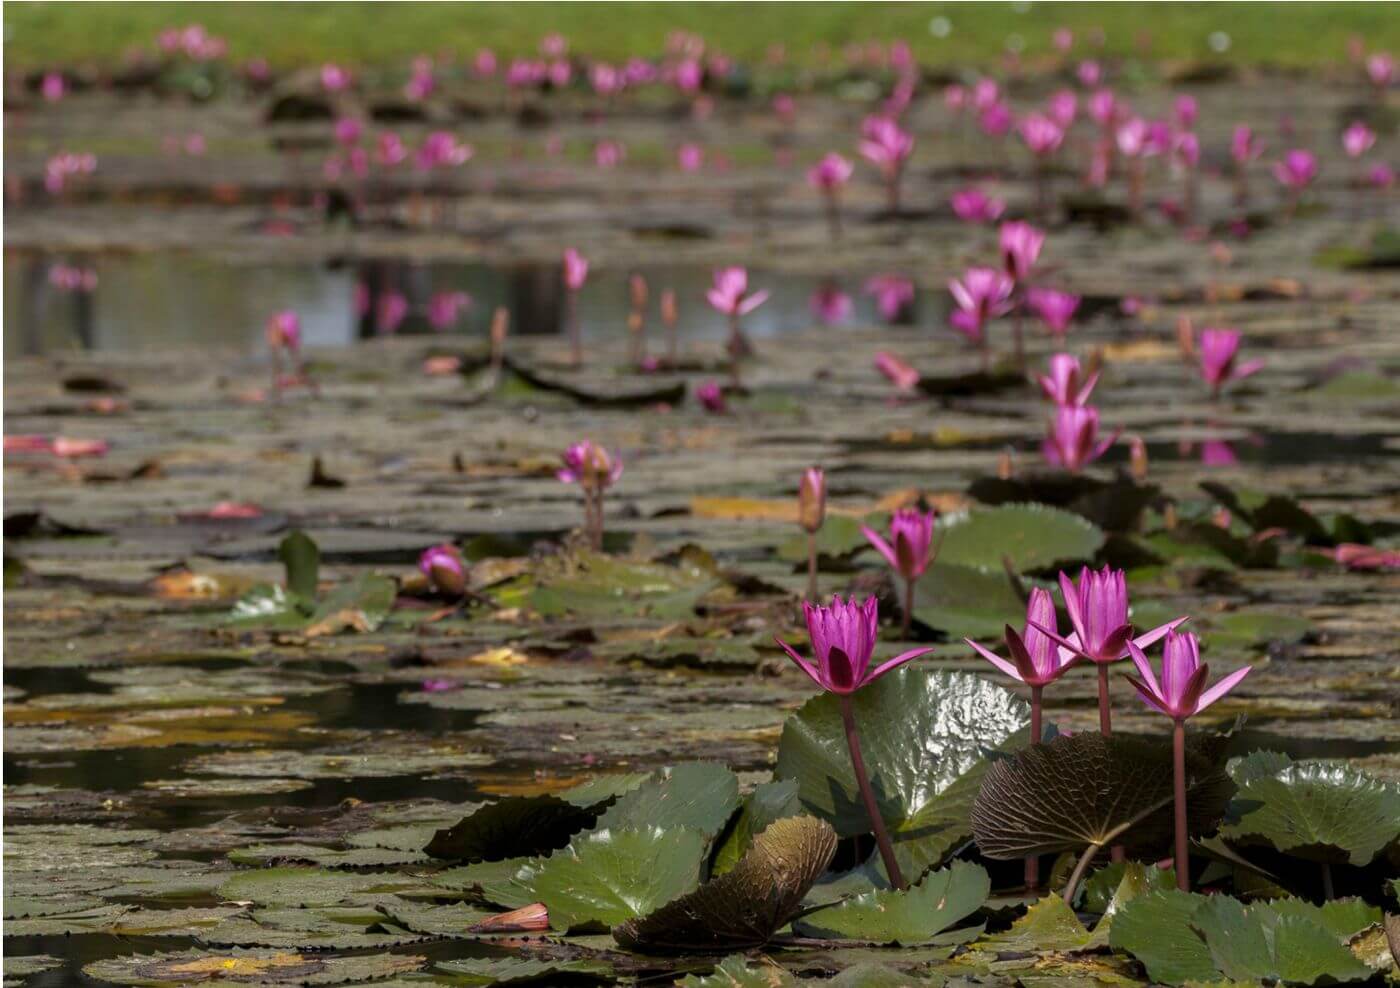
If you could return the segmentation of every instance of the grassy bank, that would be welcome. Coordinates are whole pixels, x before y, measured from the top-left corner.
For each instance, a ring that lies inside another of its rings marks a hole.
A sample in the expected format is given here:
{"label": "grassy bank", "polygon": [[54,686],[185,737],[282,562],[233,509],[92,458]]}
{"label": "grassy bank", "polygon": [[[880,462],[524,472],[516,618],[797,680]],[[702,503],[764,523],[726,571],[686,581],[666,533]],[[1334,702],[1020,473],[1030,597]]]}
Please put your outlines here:
{"label": "grassy bank", "polygon": [[[784,42],[792,57],[810,61],[822,45],[837,46],[857,40],[905,38],[928,63],[989,61],[1004,50],[1009,37],[1019,37],[1028,53],[1045,53],[1055,27],[1070,26],[1082,36],[1097,26],[1105,31],[1108,51],[1176,59],[1213,55],[1208,39],[1216,31],[1230,36],[1227,57],[1249,63],[1313,66],[1343,61],[1347,37],[1359,34],[1370,47],[1400,49],[1400,16],[1392,3],[1089,3],[867,4],[687,3],[410,3],[381,5],[366,3],[64,3],[10,2],[4,7],[5,55],[12,69],[59,64],[113,65],[131,48],[149,46],[163,27],[197,21],[228,40],[235,59],[259,55],[282,65],[337,59],[359,64],[391,62],[426,51],[461,55],[487,45],[506,55],[533,52],[541,36],[556,29],[570,38],[577,50],[612,58],[658,50],[669,30],[697,31],[724,50],[744,59],[760,58],[773,42]],[[935,18],[947,19],[947,36],[937,38],[929,26]]]}

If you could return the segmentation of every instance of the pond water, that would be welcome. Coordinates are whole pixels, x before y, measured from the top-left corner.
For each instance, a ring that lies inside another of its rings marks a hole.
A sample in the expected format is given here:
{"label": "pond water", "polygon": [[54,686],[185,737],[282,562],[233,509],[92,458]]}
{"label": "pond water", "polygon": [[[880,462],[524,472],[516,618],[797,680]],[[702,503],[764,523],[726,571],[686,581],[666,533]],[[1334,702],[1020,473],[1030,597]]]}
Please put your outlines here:
{"label": "pond water", "polygon": [[[269,261],[181,252],[75,255],[6,251],[4,266],[5,356],[150,350],[206,346],[261,349],[264,323],[271,313],[290,308],[301,317],[304,344],[312,348],[344,345],[393,332],[408,335],[444,333],[484,338],[497,305],[512,310],[517,335],[548,336],[564,333],[561,268],[537,263],[436,262],[335,258],[317,262]],[[578,297],[578,318],[591,339],[620,339],[626,336],[632,274],[647,279],[653,340],[663,333],[657,310],[660,292],[670,289],[678,298],[677,338],[688,341],[722,339],[726,322],[704,302],[713,269],[694,264],[638,263],[623,270],[594,269]],[[745,319],[745,330],[755,338],[768,338],[814,322],[814,296],[826,290],[845,293],[851,301],[840,321],[857,325],[881,320],[875,299],[863,290],[867,277],[853,272],[822,278],[756,268],[750,270],[752,284],[771,293],[767,302]],[[900,324],[934,326],[946,308],[945,299],[916,296],[899,315]],[[469,297],[438,330],[432,323],[433,300],[458,293]],[[57,272],[67,269],[90,272],[95,281],[90,290],[59,287]],[[381,300],[390,295],[402,299],[401,315]]]}

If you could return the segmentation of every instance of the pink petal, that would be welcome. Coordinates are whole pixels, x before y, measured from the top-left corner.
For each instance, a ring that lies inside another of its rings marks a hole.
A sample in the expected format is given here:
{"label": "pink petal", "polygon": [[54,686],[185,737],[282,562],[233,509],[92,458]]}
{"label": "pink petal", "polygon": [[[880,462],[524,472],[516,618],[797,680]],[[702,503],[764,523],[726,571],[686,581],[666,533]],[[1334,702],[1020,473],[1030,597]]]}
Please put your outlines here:
{"label": "pink petal", "polygon": [[767,300],[770,293],[766,290],[760,290],[747,297],[741,304],[739,308],[740,315],[747,314],[753,311]]}
{"label": "pink petal", "polygon": [[824,690],[828,688],[815,669],[792,648],[780,639],[775,638],[776,643],[783,649],[816,684]]}
{"label": "pink petal", "polygon": [[1149,661],[1143,652],[1135,643],[1129,642],[1127,647],[1132,661],[1150,690],[1154,694],[1160,694],[1161,690]]}
{"label": "pink petal", "polygon": [[1192,713],[1199,713],[1227,694],[1246,677],[1251,670],[1252,666],[1246,666],[1223,678],[1201,695]]}
{"label": "pink petal", "polygon": [[1168,632],[1173,630],[1190,618],[1182,617],[1162,625],[1133,639],[1132,643],[1139,648],[1146,648],[1162,638]]}
{"label": "pink petal", "polygon": [[730,309],[729,301],[728,297],[720,292],[716,289],[709,289],[706,294],[707,299],[714,308],[724,313],[728,313]]}
{"label": "pink petal", "polygon": [[1067,638],[1061,636],[1056,632],[1028,618],[1027,624],[1046,635],[1058,644],[1070,650],[1078,657],[1088,661],[1096,661],[1081,649],[1077,637]]}
{"label": "pink petal", "polygon": [[1017,681],[1024,681],[1018,669],[1011,663],[970,639],[965,638],[964,641],[981,655],[985,659],[990,662],[1009,677]]}
{"label": "pink petal", "polygon": [[[1084,627],[1084,618],[1081,610],[1079,594],[1073,582],[1063,570],[1059,572],[1059,581],[1063,599],[1072,625],[1077,635],[1081,637]],[[1081,580],[1085,580],[1086,568],[1081,575]],[[1080,649],[1076,646],[1069,646],[1081,654]]]}
{"label": "pink petal", "polygon": [[883,555],[893,568],[898,569],[898,560],[895,552],[885,539],[867,525],[861,525],[860,529],[872,546]]}
{"label": "pink petal", "polygon": [[865,676],[863,683],[871,682],[893,669],[913,659],[932,652],[934,648],[924,647],[911,650],[900,654],[880,665]]}
{"label": "pink petal", "polygon": [[1124,676],[1135,689],[1146,704],[1164,715],[1173,716],[1160,699],[1142,683],[1131,676]]}
{"label": "pink petal", "polygon": [[1261,359],[1254,359],[1243,363],[1237,366],[1234,370],[1233,377],[1237,380],[1248,377],[1262,369],[1265,365],[1265,361]]}

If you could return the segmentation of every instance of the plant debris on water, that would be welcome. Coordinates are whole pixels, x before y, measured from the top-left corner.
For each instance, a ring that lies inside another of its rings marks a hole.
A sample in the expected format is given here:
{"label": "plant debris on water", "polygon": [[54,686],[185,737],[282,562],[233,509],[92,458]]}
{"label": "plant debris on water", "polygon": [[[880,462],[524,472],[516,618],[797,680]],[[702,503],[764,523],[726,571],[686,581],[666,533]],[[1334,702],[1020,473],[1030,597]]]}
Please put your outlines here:
{"label": "plant debris on water", "polygon": [[[748,62],[689,32],[610,61],[552,31],[518,51],[426,52],[409,63],[272,64],[196,23],[175,24],[110,68],[55,64],[7,76],[4,742],[4,984],[509,985],[1323,985],[1400,983],[1400,373],[1394,177],[1396,68],[1380,37],[1365,36],[1306,77],[1230,60],[1225,32],[1200,61],[1122,55],[1085,32],[1012,33],[997,68],[921,63],[907,41],[857,39],[810,62],[780,44]],[[956,31],[957,11],[928,23],[932,38]]]}

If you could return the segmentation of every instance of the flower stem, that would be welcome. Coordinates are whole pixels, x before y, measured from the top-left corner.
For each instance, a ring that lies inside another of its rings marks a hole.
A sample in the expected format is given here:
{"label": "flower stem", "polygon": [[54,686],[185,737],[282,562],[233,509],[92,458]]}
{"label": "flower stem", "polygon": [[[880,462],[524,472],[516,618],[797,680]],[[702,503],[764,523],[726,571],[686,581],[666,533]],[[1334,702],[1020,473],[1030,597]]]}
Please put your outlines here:
{"label": "flower stem", "polygon": [[1332,870],[1330,862],[1321,862],[1321,872],[1323,887],[1324,901],[1331,901],[1335,896],[1335,892],[1333,880]]}
{"label": "flower stem", "polygon": [[861,751],[859,737],[854,714],[851,694],[840,694],[839,699],[854,774],[873,829],[879,851],[891,882],[896,889],[903,891],[906,886],[876,801]]}
{"label": "flower stem", "polygon": [[1066,905],[1072,905],[1075,894],[1082,879],[1089,866],[1098,853],[1102,850],[1102,845],[1096,844],[1090,844],[1082,854],[1068,880],[1063,896],[1063,900]]}
{"label": "flower stem", "polygon": [[[1111,736],[1111,720],[1108,667],[1106,663],[1096,663],[1098,678],[1098,693],[1099,705],[1100,733],[1105,737]],[[1121,845],[1116,845],[1111,848],[1110,854],[1112,862],[1120,862],[1125,860],[1125,851]]]}
{"label": "flower stem", "polygon": [[910,637],[916,578],[906,578],[905,586],[906,592],[905,605],[903,609],[901,632],[901,638],[905,641]]}
{"label": "flower stem", "polygon": [[1174,810],[1175,838],[1175,867],[1178,890],[1189,891],[1189,864],[1186,801],[1185,734],[1185,719],[1178,719],[1174,721],[1173,738]]}
{"label": "flower stem", "polygon": [[808,531],[808,575],[807,598],[815,603],[818,594],[817,579],[817,549],[816,532]]}
{"label": "flower stem", "polygon": [[[1030,744],[1035,745],[1041,744],[1042,730],[1042,696],[1043,686],[1031,686],[1031,699]],[[1024,874],[1027,893],[1037,891],[1039,884],[1039,855],[1031,854],[1026,857]]]}
{"label": "flower stem", "polygon": [[568,290],[566,294],[566,318],[570,343],[571,359],[571,364],[576,367],[580,366],[583,360],[581,339],[577,317],[576,294],[573,290]]}

